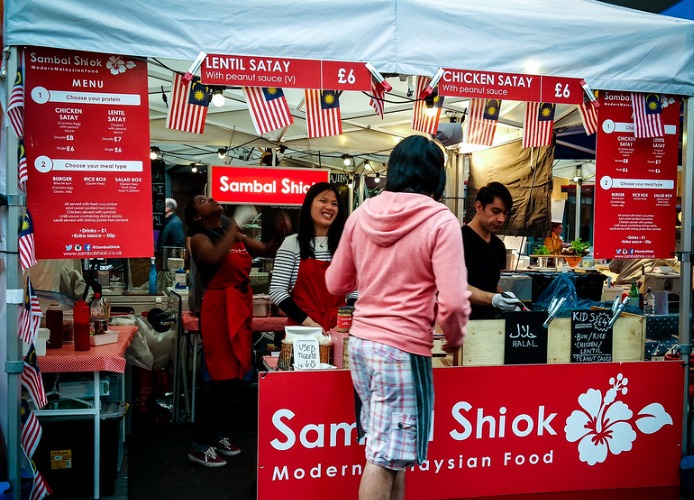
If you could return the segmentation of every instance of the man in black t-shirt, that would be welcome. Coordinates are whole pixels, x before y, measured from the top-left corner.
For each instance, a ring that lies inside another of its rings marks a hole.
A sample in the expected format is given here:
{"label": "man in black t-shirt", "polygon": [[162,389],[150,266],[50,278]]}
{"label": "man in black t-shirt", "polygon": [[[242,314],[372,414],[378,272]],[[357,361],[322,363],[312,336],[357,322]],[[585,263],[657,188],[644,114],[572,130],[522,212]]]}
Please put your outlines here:
{"label": "man in black t-shirt", "polygon": [[499,182],[491,182],[478,191],[475,203],[475,215],[468,225],[462,227],[462,233],[468,278],[468,287],[472,294],[470,298],[472,309],[470,319],[491,319],[500,316],[500,312],[515,311],[518,307],[518,299],[509,291],[502,297],[503,290],[499,287],[500,273],[506,263],[506,252],[505,245],[496,235],[503,225],[513,205],[513,199],[507,188]]}

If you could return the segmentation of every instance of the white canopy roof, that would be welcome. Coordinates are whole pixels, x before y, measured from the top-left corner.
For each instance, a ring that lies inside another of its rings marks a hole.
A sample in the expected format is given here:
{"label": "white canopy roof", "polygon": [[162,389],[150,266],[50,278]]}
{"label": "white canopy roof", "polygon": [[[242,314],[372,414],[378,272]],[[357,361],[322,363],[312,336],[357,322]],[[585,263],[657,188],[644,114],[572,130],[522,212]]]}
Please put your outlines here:
{"label": "white canopy roof", "polygon": [[617,7],[589,0],[474,0],[459,1],[423,0],[266,0],[243,2],[168,0],[160,3],[141,0],[111,0],[103,3],[90,0],[7,0],[5,4],[4,43],[11,45],[31,45],[192,61],[200,51],[221,54],[371,62],[382,73],[433,75],[439,67],[519,73],[529,73],[584,78],[592,88],[694,95],[694,22]]}

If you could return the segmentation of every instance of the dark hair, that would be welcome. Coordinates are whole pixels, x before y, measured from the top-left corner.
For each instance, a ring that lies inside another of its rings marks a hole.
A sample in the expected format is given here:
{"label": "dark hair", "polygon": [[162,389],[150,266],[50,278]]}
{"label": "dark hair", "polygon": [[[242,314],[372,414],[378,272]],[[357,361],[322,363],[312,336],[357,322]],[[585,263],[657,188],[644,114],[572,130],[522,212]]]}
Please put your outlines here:
{"label": "dark hair", "polygon": [[411,192],[431,196],[437,200],[442,196],[445,186],[446,179],[445,158],[442,148],[435,142],[423,136],[414,135],[403,139],[393,150],[389,157],[385,190],[395,192]]}
{"label": "dark hair", "polygon": [[508,189],[504,185],[499,182],[491,182],[477,191],[476,201],[479,201],[482,205],[483,210],[487,204],[493,203],[495,198],[499,198],[503,202],[506,207],[506,211],[511,211],[513,204],[513,199]]}
{"label": "dark hair", "polygon": [[196,213],[197,215],[195,200],[198,196],[194,196],[194,197],[190,199],[186,206],[184,210],[184,219],[187,225],[188,229],[188,234],[192,234],[201,230],[200,220],[195,220]]}
{"label": "dark hair", "polygon": [[346,214],[343,207],[340,194],[336,187],[327,182],[319,182],[310,187],[306,194],[299,214],[298,235],[298,240],[300,248],[300,259],[314,258],[315,256],[311,243],[315,235],[315,231],[313,221],[311,215],[311,208],[314,200],[319,194],[329,190],[335,193],[337,200],[338,212],[328,230],[328,242],[331,255],[334,255],[343,231],[346,219]]}
{"label": "dark hair", "polygon": [[553,233],[555,229],[560,226],[562,226],[564,225],[560,222],[552,222],[551,225],[551,230]]}

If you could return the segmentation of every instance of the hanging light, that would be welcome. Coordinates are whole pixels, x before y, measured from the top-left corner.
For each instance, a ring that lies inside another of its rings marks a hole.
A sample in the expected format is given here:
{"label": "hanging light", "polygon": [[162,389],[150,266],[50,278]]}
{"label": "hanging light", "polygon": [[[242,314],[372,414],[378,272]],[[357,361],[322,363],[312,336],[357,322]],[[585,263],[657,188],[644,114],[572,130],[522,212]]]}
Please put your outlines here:
{"label": "hanging light", "polygon": [[197,173],[198,169],[197,165],[194,163],[192,163],[190,164],[191,168],[191,172],[193,173]]}
{"label": "hanging light", "polygon": [[213,95],[211,101],[214,106],[218,107],[222,107],[225,103],[225,98],[223,94],[223,89],[221,88],[217,88],[213,90]]}
{"label": "hanging light", "polygon": [[354,179],[352,175],[349,175],[348,183],[347,185],[349,189],[353,189],[354,185]]}
{"label": "hanging light", "polygon": [[351,163],[351,156],[347,155],[348,154],[343,154],[341,157],[345,166],[349,166]]}
{"label": "hanging light", "polygon": [[380,172],[376,172],[375,182],[378,183],[380,183]]}
{"label": "hanging light", "polygon": [[220,148],[218,151],[218,156],[220,159],[224,159],[226,158],[228,153],[228,149],[224,148]]}
{"label": "hanging light", "polygon": [[160,152],[160,148],[159,148],[155,146],[151,146],[150,155],[150,159],[153,160],[157,160],[159,157]]}
{"label": "hanging light", "polygon": [[367,159],[364,164],[364,169],[368,168],[373,170],[371,163],[370,163]]}

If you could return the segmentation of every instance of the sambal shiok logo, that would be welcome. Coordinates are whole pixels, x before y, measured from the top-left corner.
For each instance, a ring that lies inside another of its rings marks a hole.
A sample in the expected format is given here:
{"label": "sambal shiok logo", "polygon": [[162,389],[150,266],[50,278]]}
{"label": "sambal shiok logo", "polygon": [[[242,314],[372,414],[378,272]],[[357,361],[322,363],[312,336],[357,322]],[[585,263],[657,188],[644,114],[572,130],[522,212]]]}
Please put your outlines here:
{"label": "sambal shiok logo", "polygon": [[106,64],[106,68],[110,70],[113,75],[118,75],[125,72],[128,69],[134,68],[137,65],[132,61],[128,60],[127,62],[123,60],[120,56],[111,56]]}
{"label": "sambal shiok logo", "polygon": [[[610,387],[603,397],[601,390],[591,389],[579,396],[578,400],[581,410],[574,410],[567,419],[564,431],[569,442],[578,442],[579,459],[591,466],[605,461],[609,454],[618,455],[622,452],[630,451],[637,436],[631,422],[634,413],[624,402],[616,400],[621,395],[626,395],[628,379],[619,373],[616,378],[612,377],[609,381]],[[639,411],[633,423],[643,434],[653,434],[666,425],[673,425],[672,419],[660,403],[651,403]]]}

